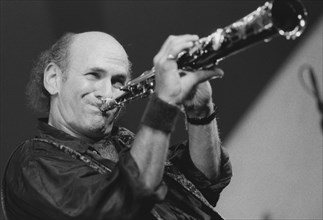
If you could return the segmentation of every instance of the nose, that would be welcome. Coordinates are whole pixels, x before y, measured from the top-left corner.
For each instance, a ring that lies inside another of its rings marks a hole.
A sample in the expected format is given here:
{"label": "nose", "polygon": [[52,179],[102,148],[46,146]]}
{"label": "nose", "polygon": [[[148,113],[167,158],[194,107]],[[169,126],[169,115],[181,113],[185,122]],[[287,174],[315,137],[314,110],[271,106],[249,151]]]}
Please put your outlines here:
{"label": "nose", "polygon": [[113,98],[113,87],[111,83],[110,79],[106,79],[108,80],[102,80],[99,84],[98,82],[97,92],[96,94],[97,98],[101,99],[102,98]]}

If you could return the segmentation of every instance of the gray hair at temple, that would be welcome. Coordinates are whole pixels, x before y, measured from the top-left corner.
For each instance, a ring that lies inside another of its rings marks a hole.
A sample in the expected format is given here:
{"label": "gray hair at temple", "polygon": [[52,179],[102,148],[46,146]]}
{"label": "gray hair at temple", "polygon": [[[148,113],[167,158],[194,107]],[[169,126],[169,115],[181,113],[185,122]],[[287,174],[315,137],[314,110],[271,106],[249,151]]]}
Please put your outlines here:
{"label": "gray hair at temple", "polygon": [[29,106],[34,110],[38,112],[49,112],[50,104],[50,95],[45,88],[43,82],[44,75],[44,71],[49,63],[53,62],[60,67],[63,73],[64,73],[68,66],[69,58],[69,48],[72,42],[73,38],[76,34],[74,33],[66,33],[54,44],[47,50],[41,53],[32,70],[30,75],[30,79],[27,85],[26,93]]}

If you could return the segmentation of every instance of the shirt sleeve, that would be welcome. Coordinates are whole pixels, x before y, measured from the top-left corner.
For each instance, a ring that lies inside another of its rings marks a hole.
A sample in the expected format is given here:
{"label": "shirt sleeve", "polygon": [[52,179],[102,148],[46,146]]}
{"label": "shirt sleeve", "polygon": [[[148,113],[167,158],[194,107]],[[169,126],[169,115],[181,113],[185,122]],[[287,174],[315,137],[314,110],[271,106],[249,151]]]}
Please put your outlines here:
{"label": "shirt sleeve", "polygon": [[48,153],[45,148],[53,147],[49,145],[38,148],[39,149],[31,153],[29,150],[34,143],[25,144],[13,157],[7,170],[6,185],[8,189],[8,201],[15,205],[18,209],[28,213],[36,219],[76,219],[80,220],[91,219],[136,219],[136,216],[141,216],[145,213],[148,213],[155,203],[163,199],[166,193],[165,186],[161,185],[154,191],[147,189],[140,179],[138,167],[131,155],[129,150],[124,151],[120,156],[119,161],[110,173],[100,174],[83,162],[76,159],[58,150]]}
{"label": "shirt sleeve", "polygon": [[175,145],[170,148],[170,153],[169,160],[174,163],[174,165],[178,167],[183,174],[199,189],[204,196],[210,203],[211,205],[215,206],[219,200],[220,194],[225,187],[230,183],[232,175],[232,167],[230,162],[228,153],[221,146],[221,152],[220,175],[216,178],[210,179],[203,174],[194,164],[190,156],[188,142],[185,142],[178,145]]}

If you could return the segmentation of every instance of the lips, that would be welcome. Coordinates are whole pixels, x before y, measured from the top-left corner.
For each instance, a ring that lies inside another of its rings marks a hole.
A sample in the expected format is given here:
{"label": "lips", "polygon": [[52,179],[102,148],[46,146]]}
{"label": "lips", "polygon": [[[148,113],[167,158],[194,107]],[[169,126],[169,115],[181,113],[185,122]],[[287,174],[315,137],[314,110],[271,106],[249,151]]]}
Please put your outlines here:
{"label": "lips", "polygon": [[89,107],[93,110],[94,108],[96,113],[101,115],[105,117],[110,117],[114,115],[115,113],[115,109],[114,109],[107,111],[103,111],[102,107],[104,106],[104,103],[100,101],[88,101],[87,104],[92,107]]}
{"label": "lips", "polygon": [[106,111],[102,111],[102,104],[91,104],[91,106],[95,107],[96,110],[100,112],[103,116],[108,117],[109,117],[115,114],[115,109],[110,110]]}

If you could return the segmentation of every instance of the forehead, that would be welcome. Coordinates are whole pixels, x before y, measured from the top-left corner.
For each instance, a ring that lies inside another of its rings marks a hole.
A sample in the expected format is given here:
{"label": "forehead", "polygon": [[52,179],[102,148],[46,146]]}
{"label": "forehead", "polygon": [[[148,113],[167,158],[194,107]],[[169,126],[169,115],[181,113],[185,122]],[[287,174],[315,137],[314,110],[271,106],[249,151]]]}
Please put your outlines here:
{"label": "forehead", "polygon": [[74,69],[80,72],[86,71],[88,69],[93,69],[98,68],[104,70],[109,73],[114,74],[128,74],[129,70],[129,62],[128,57],[125,51],[121,45],[115,39],[108,35],[98,34],[91,34],[84,36],[77,36],[70,46],[69,61],[69,67]]}

